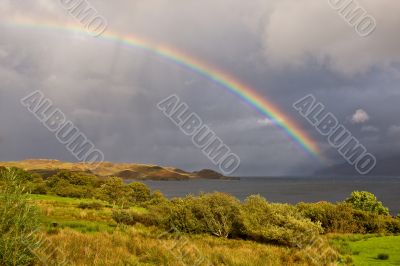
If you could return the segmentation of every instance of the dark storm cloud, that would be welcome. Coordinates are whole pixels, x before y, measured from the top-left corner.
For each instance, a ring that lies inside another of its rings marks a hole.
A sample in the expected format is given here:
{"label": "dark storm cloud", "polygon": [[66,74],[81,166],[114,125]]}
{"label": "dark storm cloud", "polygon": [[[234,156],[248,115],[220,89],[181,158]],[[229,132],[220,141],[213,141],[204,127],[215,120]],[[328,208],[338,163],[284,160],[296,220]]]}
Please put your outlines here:
{"label": "dark storm cloud", "polygon": [[[171,165],[190,170],[213,167],[209,160],[155,107],[158,102],[173,93],[178,94],[224,141],[243,160],[237,174],[255,175],[308,174],[321,166],[287,137],[283,131],[266,121],[250,106],[220,87],[196,74],[141,50],[129,48],[118,43],[70,33],[17,28],[0,22],[0,121],[1,125],[0,160],[15,160],[33,157],[44,157],[68,160],[74,159],[40,123],[19,104],[19,100],[29,92],[40,89],[105,153],[107,161],[130,161]],[[300,1],[293,0],[255,1],[229,0],[184,1],[150,0],[113,2],[91,0],[91,4],[108,20],[109,28],[118,32],[134,34],[173,47],[236,76],[268,98],[302,126],[319,144],[326,156],[334,160],[342,160],[326,142],[291,106],[297,100],[311,92],[370,150],[379,154],[395,154],[400,152],[398,105],[400,95],[397,85],[399,81],[400,41],[397,32],[400,25],[397,12],[400,3],[392,1],[359,1],[378,21],[377,29],[369,38],[361,38],[324,1],[310,0]],[[7,22],[18,16],[36,18],[46,18],[64,23],[75,20],[55,1],[6,1],[0,3],[0,21]],[[363,124],[351,124],[351,117],[357,109],[364,109],[371,118]]]}

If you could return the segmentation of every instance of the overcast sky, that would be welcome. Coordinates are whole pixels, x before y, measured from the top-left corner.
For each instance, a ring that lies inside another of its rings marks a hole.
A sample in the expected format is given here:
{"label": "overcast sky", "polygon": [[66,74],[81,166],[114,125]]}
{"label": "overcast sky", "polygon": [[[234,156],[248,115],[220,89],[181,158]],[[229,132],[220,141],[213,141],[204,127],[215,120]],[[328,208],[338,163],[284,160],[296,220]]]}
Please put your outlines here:
{"label": "overcast sky", "polygon": [[[188,138],[155,107],[158,102],[174,93],[189,105],[242,160],[236,175],[305,175],[323,166],[319,161],[309,156],[282,131],[241,100],[207,79],[145,51],[87,35],[59,31],[17,27],[9,23],[17,17],[54,20],[60,23],[70,23],[76,20],[55,0],[1,0],[0,8],[0,160],[5,161],[32,158],[48,158],[71,161],[76,160],[55,137],[19,103],[20,99],[32,91],[41,90],[48,97],[104,152],[107,161],[151,163],[179,167],[186,170],[217,169]],[[201,0],[122,0],[116,1],[90,0],[90,2],[107,21],[109,30],[146,38],[191,55],[228,73],[252,87],[279,107],[317,142],[324,156],[336,163],[344,162],[337,153],[292,107],[293,103],[311,92],[376,156],[391,156],[400,153],[399,83],[400,79],[400,2],[395,0],[358,0],[359,4],[376,20],[377,28],[369,37],[362,37],[329,5],[328,0]]]}

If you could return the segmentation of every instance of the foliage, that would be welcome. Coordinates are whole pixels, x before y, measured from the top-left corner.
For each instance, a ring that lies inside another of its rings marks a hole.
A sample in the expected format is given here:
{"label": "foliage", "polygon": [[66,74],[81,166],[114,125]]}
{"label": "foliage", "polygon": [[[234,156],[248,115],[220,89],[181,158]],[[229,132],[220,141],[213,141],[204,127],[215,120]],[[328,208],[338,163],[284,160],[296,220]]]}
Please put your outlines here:
{"label": "foliage", "polygon": [[359,231],[357,222],[354,218],[353,214],[354,210],[350,204],[342,203],[336,204],[325,202],[320,202],[316,203],[299,203],[296,208],[306,217],[310,218],[314,223],[320,222],[326,233],[354,233]]}
{"label": "foliage", "polygon": [[92,175],[84,173],[78,173],[63,170],[52,176],[47,180],[47,185],[52,192],[59,196],[67,197],[84,198],[90,198],[94,196],[94,189],[98,182],[96,177]]}
{"label": "foliage", "polygon": [[113,212],[112,217],[114,221],[120,224],[131,225],[135,225],[136,223],[140,223],[147,226],[151,226],[156,224],[156,219],[155,221],[154,216],[152,216],[147,213],[139,213],[135,211],[122,210],[118,210]]}
{"label": "foliage", "polygon": [[198,197],[190,196],[180,199],[175,199],[168,203],[162,204],[153,208],[153,212],[156,213],[159,220],[166,228],[175,228],[182,232],[198,234],[196,233],[206,233],[220,237],[226,238],[230,235],[234,234],[239,222],[240,204],[237,199],[227,194],[216,192],[215,193],[203,194]]}
{"label": "foliage", "polygon": [[342,203],[334,204],[326,202],[320,202],[318,203],[301,203],[297,205],[297,209],[305,216],[309,218],[314,222],[320,222],[326,233],[395,233],[400,232],[400,221],[389,216],[356,209],[349,203]]}
{"label": "foliage", "polygon": [[0,189],[0,265],[31,265],[35,260],[35,256],[32,251],[36,248],[36,242],[33,235],[38,228],[38,213],[34,207],[30,205],[28,196],[22,184],[24,180],[19,179],[19,176],[12,170],[3,170],[0,174],[2,185]]}
{"label": "foliage", "polygon": [[274,243],[291,246],[303,246],[311,244],[313,239],[323,231],[319,223],[314,223],[310,220],[304,217],[297,211],[295,207],[285,204],[270,204],[262,197],[254,194],[246,199],[242,207],[241,215],[243,223],[243,233],[248,237],[257,241]]}
{"label": "foliage", "polygon": [[359,209],[360,210],[378,214],[389,215],[389,211],[388,208],[384,207],[382,203],[383,202],[378,201],[375,195],[369,192],[365,191],[354,191],[349,198],[347,198],[345,202],[350,203],[355,209]]}
{"label": "foliage", "polygon": [[122,206],[123,207],[128,205],[132,196],[132,193],[128,186],[126,186],[126,185],[122,179],[117,177],[109,177],[100,188],[97,195],[99,199],[106,201],[114,205]]}
{"label": "foliage", "polygon": [[151,197],[151,191],[145,184],[138,182],[133,182],[129,184],[128,187],[131,191],[131,198],[133,203],[138,204],[140,204],[149,201]]}
{"label": "foliage", "polygon": [[30,173],[22,169],[16,167],[12,167],[7,170],[6,168],[2,167],[0,169],[0,175],[5,174],[9,171],[13,172],[18,178],[18,180],[24,184],[26,191],[31,193],[34,194],[47,194],[47,187],[45,182],[43,178],[40,174],[34,173]]}

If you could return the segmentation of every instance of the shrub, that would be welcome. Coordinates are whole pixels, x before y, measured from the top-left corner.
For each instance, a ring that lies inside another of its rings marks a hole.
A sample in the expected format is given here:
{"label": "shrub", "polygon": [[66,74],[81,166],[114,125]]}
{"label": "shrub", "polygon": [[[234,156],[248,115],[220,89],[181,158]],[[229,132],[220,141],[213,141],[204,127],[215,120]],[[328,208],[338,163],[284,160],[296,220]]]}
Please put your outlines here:
{"label": "shrub", "polygon": [[377,259],[382,260],[388,260],[389,259],[389,255],[385,253],[380,253],[379,255],[378,253]]}
{"label": "shrub", "polygon": [[232,234],[233,234],[239,223],[240,211],[240,204],[238,200],[232,196],[222,193],[216,192],[214,193],[201,195],[198,200],[198,204],[195,205],[193,210],[195,214],[200,220],[203,224],[205,228],[206,232],[214,235],[220,237],[227,237]]}
{"label": "shrub", "polygon": [[136,223],[140,223],[147,226],[151,226],[156,224],[156,221],[153,216],[152,216],[148,214],[142,214],[132,211],[123,210],[113,211],[112,217],[114,221],[120,224],[131,225],[135,225]]}
{"label": "shrub", "polygon": [[350,197],[344,201],[350,204],[356,209],[357,209],[383,215],[389,215],[389,211],[388,208],[384,207],[382,203],[383,202],[378,201],[375,195],[369,192],[363,191],[356,191],[352,192]]}
{"label": "shrub", "polygon": [[314,222],[320,222],[326,233],[395,233],[400,232],[400,221],[387,215],[381,215],[372,212],[355,209],[348,203],[342,203],[334,204],[326,202],[321,202],[317,203],[301,203],[297,205],[298,210],[305,216],[309,218]]}
{"label": "shrub", "polygon": [[131,199],[133,203],[140,204],[150,200],[151,196],[151,191],[145,184],[138,182],[133,182],[129,184],[128,187],[131,191]]}
{"label": "shrub", "polygon": [[99,192],[97,196],[102,200],[106,201],[114,205],[118,205],[123,207],[129,205],[130,201],[131,193],[130,189],[128,187],[121,178],[115,177],[111,177],[107,179],[106,179],[104,183],[105,184],[102,184],[98,192]]}
{"label": "shrub", "polygon": [[95,202],[89,203],[81,202],[78,206],[78,208],[83,209],[90,209],[99,210],[103,208],[103,205],[101,203]]}
{"label": "shrub", "polygon": [[46,182],[51,192],[55,193],[56,195],[64,197],[81,198],[89,198],[94,196],[94,189],[97,185],[98,181],[96,177],[92,175],[84,173],[76,173],[63,170],[52,176],[46,181]]}
{"label": "shrub", "polygon": [[32,206],[28,202],[29,199],[22,185],[22,179],[21,181],[15,172],[9,170],[0,172],[0,178],[3,184],[0,190],[0,265],[33,265],[35,258],[33,251],[37,246],[34,236],[35,231],[38,229],[38,211]]}
{"label": "shrub", "polygon": [[268,242],[291,246],[302,246],[311,244],[313,239],[323,231],[319,223],[314,223],[300,214],[295,207],[285,204],[270,204],[262,196],[250,196],[244,202],[241,213],[243,225],[243,234],[252,239],[261,242]]}
{"label": "shrub", "polygon": [[316,203],[300,203],[296,206],[299,211],[306,217],[310,219],[315,223],[320,222],[323,228],[326,233],[352,233],[359,232],[358,224],[353,215],[354,210],[352,206],[349,204],[344,203],[334,204],[327,202],[320,202]]}
{"label": "shrub", "polygon": [[157,206],[152,207],[151,210],[157,219],[158,223],[169,229],[171,228],[175,228],[179,231],[189,233],[206,233],[225,238],[235,233],[239,225],[240,211],[240,202],[232,196],[223,193],[215,192],[216,193],[203,194],[198,197],[190,196],[180,199],[175,199],[170,202],[165,202]]}
{"label": "shrub", "polygon": [[169,201],[168,200],[160,191],[154,191],[151,195],[151,196],[149,200],[141,204],[141,206],[148,207],[150,206],[161,205]]}

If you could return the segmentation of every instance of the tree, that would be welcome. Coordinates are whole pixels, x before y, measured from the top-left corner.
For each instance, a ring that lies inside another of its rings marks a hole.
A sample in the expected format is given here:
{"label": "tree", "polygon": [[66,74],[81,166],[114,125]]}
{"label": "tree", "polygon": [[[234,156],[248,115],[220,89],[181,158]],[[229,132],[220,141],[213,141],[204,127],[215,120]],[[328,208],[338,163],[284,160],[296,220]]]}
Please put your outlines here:
{"label": "tree", "polygon": [[375,195],[369,192],[365,191],[356,191],[352,192],[350,197],[345,200],[345,202],[350,204],[356,209],[357,209],[370,212],[381,215],[389,215],[389,209],[383,206],[382,202],[378,201]]}
{"label": "tree", "polygon": [[51,191],[57,195],[65,197],[84,198],[89,198],[93,196],[94,192],[94,188],[97,184],[97,178],[94,176],[89,174],[78,172],[72,172],[63,170],[52,176],[47,180],[47,184]]}
{"label": "tree", "polygon": [[139,204],[149,201],[151,197],[151,191],[145,184],[138,182],[133,182],[128,185],[128,187],[131,192],[131,196],[132,200],[134,203]]}
{"label": "tree", "polygon": [[196,206],[202,206],[199,210],[200,216],[207,229],[207,231],[216,236],[226,238],[233,233],[237,226],[239,221],[240,207],[240,203],[237,199],[230,195],[223,193],[217,192],[213,192],[215,193],[204,194],[200,196],[199,203],[200,204]]}
{"label": "tree", "polygon": [[100,199],[107,201],[114,205],[119,205],[122,207],[126,206],[129,202],[129,199],[132,193],[128,187],[121,178],[115,177],[109,177],[100,188],[99,191],[99,195]]}

